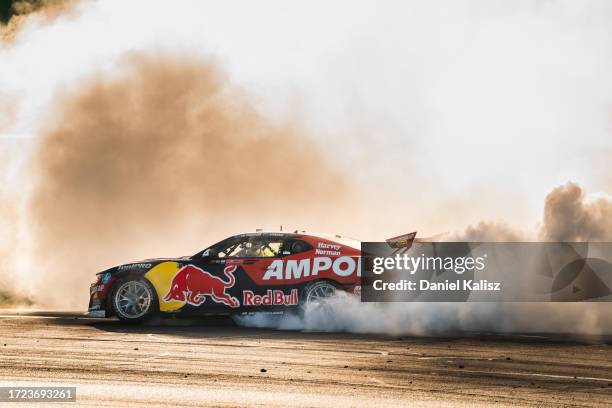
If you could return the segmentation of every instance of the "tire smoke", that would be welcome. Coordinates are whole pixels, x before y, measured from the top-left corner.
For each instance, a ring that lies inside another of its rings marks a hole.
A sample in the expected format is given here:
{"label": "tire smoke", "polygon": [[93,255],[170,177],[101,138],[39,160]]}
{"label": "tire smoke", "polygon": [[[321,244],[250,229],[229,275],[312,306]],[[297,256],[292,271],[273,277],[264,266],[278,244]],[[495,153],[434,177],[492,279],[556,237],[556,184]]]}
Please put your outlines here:
{"label": "tire smoke", "polygon": [[[361,303],[358,298],[350,295],[342,295],[328,301],[323,307],[307,310],[302,316],[292,315],[279,317],[274,315],[258,314],[236,318],[237,323],[247,326],[295,330],[385,334],[390,335],[433,335],[461,331],[563,333],[601,335],[612,333],[612,309],[609,303],[372,303]],[[588,198],[574,182],[553,189],[546,198],[544,205],[544,218],[539,230],[528,233],[501,222],[484,221],[444,237],[448,241],[516,242],[537,240],[559,242],[590,241],[612,241],[612,224],[609,220],[612,213],[612,200],[605,197]]]}
{"label": "tire smoke", "polygon": [[458,332],[525,333],[560,333],[590,335],[603,335],[612,333],[612,322],[610,318],[610,308],[608,303],[591,303],[587,304],[571,303],[558,304],[534,303],[515,304],[507,303],[363,303],[353,295],[340,294],[319,307],[306,309],[302,315],[295,314],[279,315],[259,313],[234,318],[238,324],[250,327],[327,332],[342,332],[366,334],[378,334],[394,336],[407,335],[415,336],[446,335]]}

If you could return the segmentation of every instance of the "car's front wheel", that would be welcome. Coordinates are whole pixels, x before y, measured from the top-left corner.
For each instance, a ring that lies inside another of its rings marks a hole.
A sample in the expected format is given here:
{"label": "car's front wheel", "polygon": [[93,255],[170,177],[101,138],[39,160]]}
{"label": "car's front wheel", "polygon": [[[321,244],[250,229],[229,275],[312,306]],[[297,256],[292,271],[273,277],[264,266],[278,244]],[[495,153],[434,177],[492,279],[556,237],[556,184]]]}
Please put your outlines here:
{"label": "car's front wheel", "polygon": [[112,294],[112,304],[115,314],[120,320],[133,323],[140,323],[152,317],[158,311],[158,301],[156,293],[153,287],[146,279],[137,277],[128,277],[120,279],[114,286]]}

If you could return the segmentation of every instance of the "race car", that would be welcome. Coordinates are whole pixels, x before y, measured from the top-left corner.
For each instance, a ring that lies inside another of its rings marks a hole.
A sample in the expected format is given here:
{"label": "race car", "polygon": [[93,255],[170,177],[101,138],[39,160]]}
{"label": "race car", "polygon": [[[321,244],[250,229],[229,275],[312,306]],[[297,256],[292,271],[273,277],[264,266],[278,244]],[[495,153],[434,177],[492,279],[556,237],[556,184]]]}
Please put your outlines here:
{"label": "race car", "polygon": [[227,238],[191,256],[171,259],[152,259],[116,266],[97,274],[97,279],[90,287],[89,317],[107,317],[116,316],[122,321],[139,323],[157,314],[174,315],[228,315],[248,313],[256,311],[303,310],[307,305],[335,295],[338,290],[358,295],[360,291],[360,242],[342,237],[317,234],[274,232],[256,232],[237,235]]}

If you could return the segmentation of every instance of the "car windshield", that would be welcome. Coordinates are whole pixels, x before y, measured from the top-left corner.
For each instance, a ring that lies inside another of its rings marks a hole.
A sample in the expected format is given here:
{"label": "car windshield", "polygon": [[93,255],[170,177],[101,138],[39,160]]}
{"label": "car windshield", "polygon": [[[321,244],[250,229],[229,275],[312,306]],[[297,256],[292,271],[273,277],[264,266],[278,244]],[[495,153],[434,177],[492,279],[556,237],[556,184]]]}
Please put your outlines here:
{"label": "car windshield", "polygon": [[[273,257],[278,255],[281,244],[281,241],[273,241],[257,239],[255,240],[249,240],[238,243],[231,248],[228,248],[227,257]],[[219,256],[221,256],[220,252]]]}

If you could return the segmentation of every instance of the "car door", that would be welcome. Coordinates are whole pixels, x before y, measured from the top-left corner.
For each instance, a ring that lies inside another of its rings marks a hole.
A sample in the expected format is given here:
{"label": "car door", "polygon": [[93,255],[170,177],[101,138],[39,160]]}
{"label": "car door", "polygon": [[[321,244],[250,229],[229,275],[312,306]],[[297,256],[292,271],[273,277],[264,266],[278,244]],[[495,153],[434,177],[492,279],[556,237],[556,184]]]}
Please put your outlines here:
{"label": "car door", "polygon": [[299,301],[299,292],[304,282],[300,279],[284,279],[289,272],[295,273],[294,268],[287,266],[287,262],[293,262],[294,267],[304,258],[312,248],[308,243],[296,238],[270,236],[265,245],[275,253],[264,256],[240,260],[246,275],[244,281],[249,283],[243,290],[243,306],[251,308],[258,308],[264,310],[276,310],[298,305]]}
{"label": "car door", "polygon": [[[281,237],[273,237],[262,235],[250,235],[231,238],[222,242],[193,258],[188,266],[190,273],[185,277],[190,281],[184,286],[188,292],[183,313],[200,313],[207,314],[235,312],[244,307],[250,308],[254,305],[253,296],[266,296],[266,287],[261,286],[261,278],[267,269],[278,256],[282,242]],[[246,295],[247,305],[243,301]]]}
{"label": "car door", "polygon": [[275,288],[270,286],[263,278],[266,272],[271,265],[279,260],[281,256],[280,252],[283,245],[284,237],[281,235],[269,235],[256,235],[252,236],[241,245],[243,246],[228,254],[225,264],[229,266],[236,266],[238,275],[240,278],[237,284],[238,292],[237,296],[241,297],[241,303],[242,307],[252,311],[259,308],[268,309],[278,303],[282,303],[279,299],[280,294],[273,291]]}
{"label": "car door", "polygon": [[186,277],[189,281],[186,286],[188,294],[183,312],[189,314],[195,313],[200,314],[212,314],[232,312],[237,311],[241,306],[240,280],[244,273],[239,267],[239,263],[234,261],[240,258],[236,255],[245,248],[249,237],[237,236],[228,239],[206,250],[192,258],[186,267],[190,268],[189,273]]}

